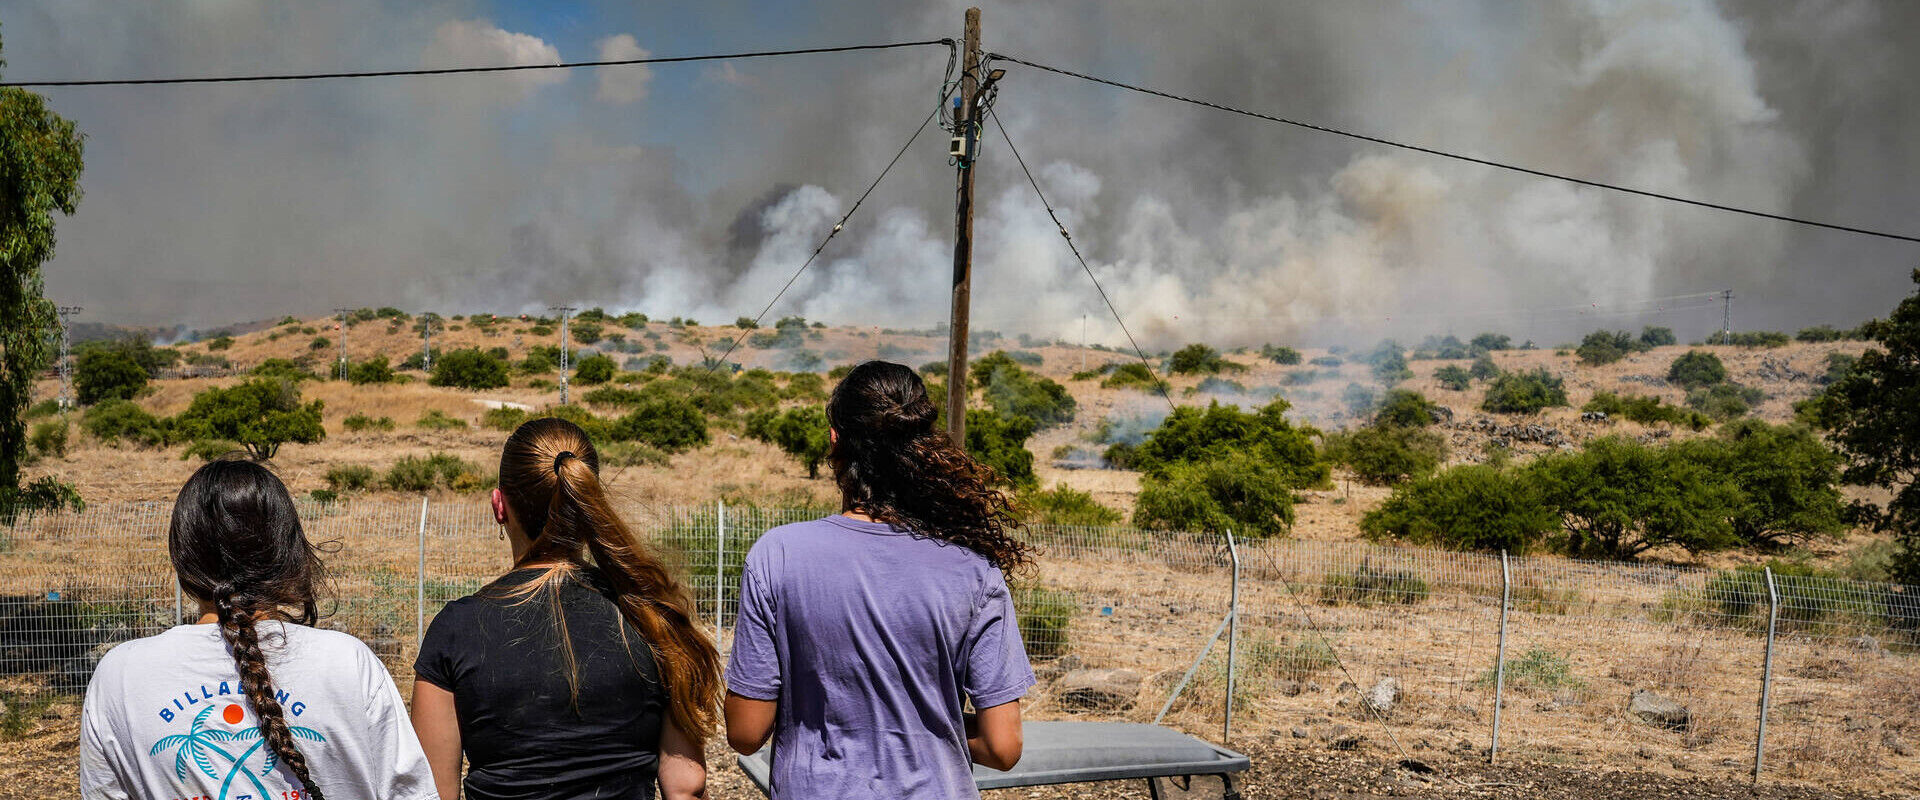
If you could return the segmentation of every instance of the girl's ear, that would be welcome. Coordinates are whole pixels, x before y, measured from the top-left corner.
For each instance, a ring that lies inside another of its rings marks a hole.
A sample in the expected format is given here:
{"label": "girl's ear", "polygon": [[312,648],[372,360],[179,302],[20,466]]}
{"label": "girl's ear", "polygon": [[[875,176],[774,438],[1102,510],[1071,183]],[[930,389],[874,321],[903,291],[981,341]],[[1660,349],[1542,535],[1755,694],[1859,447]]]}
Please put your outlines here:
{"label": "girl's ear", "polygon": [[495,488],[490,492],[490,503],[497,523],[504,526],[508,521],[508,515],[506,502],[502,490]]}
{"label": "girl's ear", "polygon": [[837,429],[830,426],[829,429],[829,436],[830,444],[837,444],[839,436]]}

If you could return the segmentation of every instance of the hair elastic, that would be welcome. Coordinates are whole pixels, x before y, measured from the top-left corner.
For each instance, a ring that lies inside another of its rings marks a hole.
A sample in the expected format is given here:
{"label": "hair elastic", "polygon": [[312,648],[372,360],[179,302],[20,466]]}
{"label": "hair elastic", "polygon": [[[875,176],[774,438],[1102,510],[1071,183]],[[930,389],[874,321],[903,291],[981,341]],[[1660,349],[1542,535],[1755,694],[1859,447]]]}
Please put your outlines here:
{"label": "hair elastic", "polygon": [[561,462],[567,458],[576,457],[575,453],[571,451],[563,451],[555,456],[553,463],[553,470],[558,474]]}

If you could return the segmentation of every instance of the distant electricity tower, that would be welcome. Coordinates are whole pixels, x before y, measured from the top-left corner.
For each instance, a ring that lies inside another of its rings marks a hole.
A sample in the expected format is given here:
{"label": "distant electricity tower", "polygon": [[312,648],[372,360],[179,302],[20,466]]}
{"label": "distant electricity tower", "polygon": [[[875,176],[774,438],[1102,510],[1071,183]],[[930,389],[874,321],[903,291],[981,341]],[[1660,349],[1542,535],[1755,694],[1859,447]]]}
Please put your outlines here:
{"label": "distant electricity tower", "polygon": [[423,339],[423,370],[431,373],[432,367],[431,335],[438,316],[431,312],[424,312],[420,316]]}
{"label": "distant electricity tower", "polygon": [[56,310],[60,320],[61,347],[59,365],[59,372],[61,383],[61,392],[58,405],[64,410],[74,408],[73,385],[73,375],[74,367],[71,356],[70,318],[80,313],[84,308],[77,306],[58,306]]}
{"label": "distant electricity tower", "polygon": [[1731,315],[1732,303],[1734,295],[1730,288],[1722,292],[1723,308],[1722,335],[1722,345],[1730,344],[1731,330]]}
{"label": "distant electricity tower", "polygon": [[354,310],[347,308],[334,308],[340,322],[338,328],[339,340],[337,369],[338,379],[343,381],[347,380],[349,371],[347,348],[347,327],[349,318]]}
{"label": "distant electricity tower", "polygon": [[559,395],[559,401],[562,406],[568,404],[568,400],[570,361],[568,353],[569,331],[569,320],[571,314],[577,307],[563,306],[553,306],[548,309],[559,313],[560,317]]}

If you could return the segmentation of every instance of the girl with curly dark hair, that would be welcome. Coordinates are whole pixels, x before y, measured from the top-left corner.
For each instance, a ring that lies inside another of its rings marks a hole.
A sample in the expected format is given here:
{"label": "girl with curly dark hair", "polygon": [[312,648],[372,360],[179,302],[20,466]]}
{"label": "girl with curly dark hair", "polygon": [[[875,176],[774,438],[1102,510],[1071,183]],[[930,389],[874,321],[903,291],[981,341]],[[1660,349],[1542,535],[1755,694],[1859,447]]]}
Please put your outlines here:
{"label": "girl with curly dark hair", "polygon": [[754,753],[771,739],[773,798],[977,798],[970,763],[1011,770],[1021,753],[1019,700],[1035,682],[1018,629],[1005,575],[1029,563],[1026,547],[1010,533],[1018,525],[1006,496],[992,487],[993,475],[935,427],[937,412],[919,375],[904,365],[872,360],[853,369],[835,389],[826,407],[832,444],[828,458],[842,496],[842,513],[769,531],[751,549],[743,572],[725,710],[729,744],[740,753]]}

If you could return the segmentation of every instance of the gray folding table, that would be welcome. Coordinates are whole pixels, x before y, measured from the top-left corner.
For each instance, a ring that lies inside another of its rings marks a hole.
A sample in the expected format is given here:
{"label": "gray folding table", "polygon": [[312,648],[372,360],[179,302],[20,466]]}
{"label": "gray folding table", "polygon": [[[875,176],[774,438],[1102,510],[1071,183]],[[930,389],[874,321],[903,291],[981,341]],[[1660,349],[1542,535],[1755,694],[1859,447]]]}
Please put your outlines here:
{"label": "gray folding table", "polygon": [[[1248,757],[1165,727],[1138,723],[1043,721],[1023,724],[1023,756],[1014,769],[1005,772],[974,766],[973,776],[979,789],[992,789],[1098,781],[1146,779],[1151,798],[1160,798],[1158,779],[1175,777],[1218,776],[1222,782],[1224,800],[1239,800],[1232,775],[1248,770],[1250,763]],[[763,793],[769,792],[770,766],[766,749],[752,755],[737,758],[740,767]]]}

